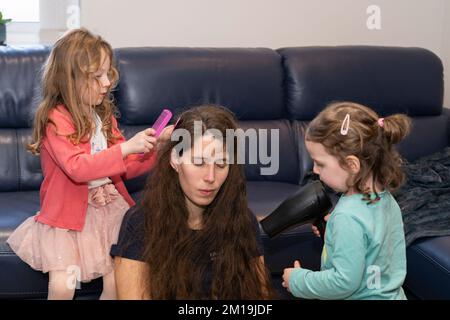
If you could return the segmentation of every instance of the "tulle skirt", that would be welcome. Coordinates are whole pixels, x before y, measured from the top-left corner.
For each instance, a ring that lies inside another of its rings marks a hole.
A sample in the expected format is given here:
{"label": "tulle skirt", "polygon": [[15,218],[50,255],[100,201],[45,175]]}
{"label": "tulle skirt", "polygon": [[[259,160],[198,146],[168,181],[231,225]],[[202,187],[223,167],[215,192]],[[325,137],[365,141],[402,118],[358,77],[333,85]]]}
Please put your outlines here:
{"label": "tulle skirt", "polygon": [[96,278],[101,277],[113,271],[113,262],[110,252],[111,246],[117,242],[123,216],[129,208],[128,204],[111,183],[89,190],[88,208],[84,227],[82,231],[77,231],[53,227],[36,221],[34,216],[27,219],[11,234],[7,241],[13,251],[24,261],[34,269],[46,273],[50,271],[65,271],[69,274],[75,274],[80,282],[88,282]]}

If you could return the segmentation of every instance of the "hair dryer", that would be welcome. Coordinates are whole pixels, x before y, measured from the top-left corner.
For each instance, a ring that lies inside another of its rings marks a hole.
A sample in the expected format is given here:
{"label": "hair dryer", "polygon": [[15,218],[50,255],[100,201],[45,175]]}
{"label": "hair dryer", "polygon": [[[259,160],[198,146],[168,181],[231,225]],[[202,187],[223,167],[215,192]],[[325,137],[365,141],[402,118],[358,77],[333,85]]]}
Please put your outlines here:
{"label": "hair dryer", "polygon": [[325,225],[324,217],[328,214],[329,209],[332,207],[332,203],[320,181],[315,181],[302,187],[295,193],[284,201],[269,215],[259,222],[267,235],[272,238],[291,227],[307,223],[312,223],[317,226],[322,238],[324,237]]}

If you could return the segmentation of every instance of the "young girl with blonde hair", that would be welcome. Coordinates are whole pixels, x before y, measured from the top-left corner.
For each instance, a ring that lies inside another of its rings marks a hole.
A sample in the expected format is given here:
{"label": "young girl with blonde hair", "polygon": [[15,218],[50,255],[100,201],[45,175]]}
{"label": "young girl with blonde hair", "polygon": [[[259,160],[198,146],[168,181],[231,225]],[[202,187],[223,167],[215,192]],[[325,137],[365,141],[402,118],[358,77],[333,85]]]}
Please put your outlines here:
{"label": "young girl with blonde hair", "polygon": [[28,149],[35,155],[39,154],[44,178],[40,190],[41,209],[36,215],[25,220],[9,237],[8,242],[15,253],[34,269],[49,274],[48,299],[72,299],[75,291],[74,280],[85,282],[103,276],[103,291],[100,299],[114,299],[116,294],[112,259],[109,254],[112,244],[116,243],[123,215],[135,203],[126,190],[123,180],[143,174],[152,168],[156,158],[154,148],[157,141],[153,129],[146,129],[127,141],[120,132],[114,115],[116,110],[111,98],[111,90],[118,81],[118,73],[114,65],[112,48],[106,41],[84,29],[77,29],[68,32],[55,43],[46,63],[43,76],[43,99],[38,108],[35,116],[33,140]]}

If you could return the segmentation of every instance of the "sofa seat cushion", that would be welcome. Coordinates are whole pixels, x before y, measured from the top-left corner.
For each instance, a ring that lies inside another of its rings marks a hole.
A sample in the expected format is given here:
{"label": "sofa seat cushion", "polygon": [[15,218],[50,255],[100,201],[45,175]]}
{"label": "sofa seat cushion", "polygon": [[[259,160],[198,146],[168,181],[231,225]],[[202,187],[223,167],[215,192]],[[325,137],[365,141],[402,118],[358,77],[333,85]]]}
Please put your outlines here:
{"label": "sofa seat cushion", "polygon": [[39,209],[39,191],[24,191],[22,192],[0,192],[0,217],[1,215],[0,224],[0,251],[3,252],[9,248],[6,244],[6,240],[15,228],[21,224],[25,220],[36,213]]}
{"label": "sofa seat cushion", "polygon": [[[47,298],[48,275],[34,270],[30,267],[17,256],[12,251],[6,241],[13,230],[29,217],[34,215],[39,209],[39,191],[26,191],[22,192],[0,192],[0,271],[0,298]],[[101,279],[97,279],[89,283],[81,285],[81,289],[76,291],[76,298],[82,299],[87,296],[96,297],[101,292],[102,284]]]}
{"label": "sofa seat cushion", "polygon": [[405,283],[405,287],[420,299],[450,299],[450,236],[443,236],[441,237],[433,237],[420,239],[414,242],[407,250],[407,275]]}

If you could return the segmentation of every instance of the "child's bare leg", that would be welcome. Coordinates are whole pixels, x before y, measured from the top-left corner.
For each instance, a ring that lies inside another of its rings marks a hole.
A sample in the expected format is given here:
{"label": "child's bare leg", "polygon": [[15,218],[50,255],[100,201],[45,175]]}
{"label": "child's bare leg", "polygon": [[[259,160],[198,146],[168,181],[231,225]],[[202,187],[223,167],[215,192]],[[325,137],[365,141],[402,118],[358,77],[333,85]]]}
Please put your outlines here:
{"label": "child's bare leg", "polygon": [[48,300],[72,300],[74,296],[75,291],[75,287],[72,283],[70,277],[73,277],[73,275],[69,274],[65,271],[50,271],[49,274],[48,297]]}
{"label": "child's bare leg", "polygon": [[115,300],[117,299],[116,290],[116,285],[115,281],[114,272],[110,272],[110,273],[104,276],[103,277],[103,289],[102,293],[100,297],[100,300]]}

